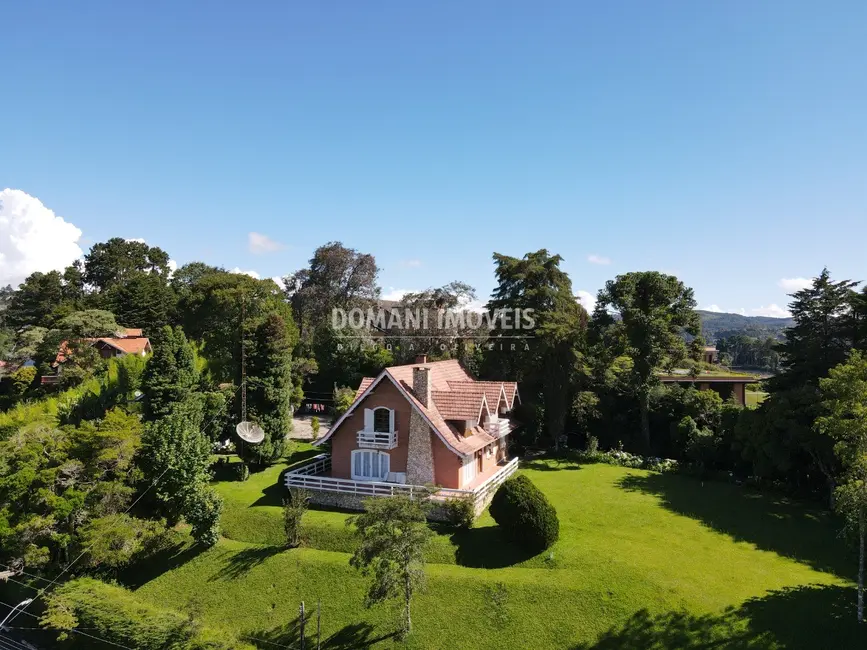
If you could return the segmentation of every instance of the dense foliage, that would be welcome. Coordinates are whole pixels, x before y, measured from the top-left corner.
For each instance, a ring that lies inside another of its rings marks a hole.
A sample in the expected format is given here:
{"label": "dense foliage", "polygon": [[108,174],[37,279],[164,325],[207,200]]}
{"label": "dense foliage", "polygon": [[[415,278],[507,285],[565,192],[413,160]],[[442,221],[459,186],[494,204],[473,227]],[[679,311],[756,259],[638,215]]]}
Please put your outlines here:
{"label": "dense foliage", "polygon": [[559,520],[555,509],[545,496],[526,475],[521,474],[508,479],[499,487],[490,504],[490,513],[492,517],[503,530],[507,537],[530,552],[540,552],[550,547],[559,538]]}
{"label": "dense foliage", "polygon": [[[59,631],[60,640],[69,640],[72,648],[94,648],[94,638],[102,639],[109,643],[139,650],[252,650],[254,646],[242,642],[224,630],[217,630],[203,626],[194,616],[159,608],[143,601],[125,589],[89,578],[82,578],[68,582],[49,595],[47,609],[39,621],[43,627]],[[75,633],[77,628],[88,631],[89,636]]]}

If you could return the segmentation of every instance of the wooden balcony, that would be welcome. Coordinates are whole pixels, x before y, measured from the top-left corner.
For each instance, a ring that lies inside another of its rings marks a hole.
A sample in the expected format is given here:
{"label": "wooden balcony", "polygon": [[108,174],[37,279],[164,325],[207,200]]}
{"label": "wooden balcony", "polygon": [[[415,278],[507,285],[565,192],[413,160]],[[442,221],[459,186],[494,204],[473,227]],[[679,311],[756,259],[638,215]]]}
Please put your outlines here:
{"label": "wooden balcony", "polygon": [[357,448],[394,449],[398,443],[398,431],[388,432],[364,431],[357,431]]}

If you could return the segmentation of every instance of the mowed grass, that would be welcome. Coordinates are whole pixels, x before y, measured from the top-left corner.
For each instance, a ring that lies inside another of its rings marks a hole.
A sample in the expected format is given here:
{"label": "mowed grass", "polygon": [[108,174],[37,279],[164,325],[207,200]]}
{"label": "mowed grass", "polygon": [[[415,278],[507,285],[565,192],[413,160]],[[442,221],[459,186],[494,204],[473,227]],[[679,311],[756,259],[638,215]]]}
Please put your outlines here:
{"label": "mowed grass", "polygon": [[[854,624],[853,553],[839,540],[837,523],[824,512],[780,498],[748,492],[734,486],[608,466],[535,461],[521,469],[553,500],[561,520],[561,540],[548,552],[529,558],[504,539],[487,513],[474,529],[460,534],[440,527],[429,555],[427,587],[413,603],[414,630],[405,648],[848,648],[863,647],[867,638]],[[145,598],[181,609],[192,607],[210,622],[231,625],[264,648],[297,645],[297,608],[303,599],[309,609],[321,600],[324,648],[405,647],[393,639],[396,612],[391,606],[362,607],[366,580],[348,565],[353,531],[344,524],[348,513],[312,510],[305,515],[306,548],[286,550],[281,547],[280,490],[273,489],[286,465],[255,474],[249,481],[216,484],[226,501],[225,539],[209,551],[168,560],[137,592]],[[506,598],[493,598],[496,584]]]}
{"label": "mowed grass", "polygon": [[768,392],[758,391],[745,391],[746,406],[751,408],[755,408],[763,402],[768,396]]}

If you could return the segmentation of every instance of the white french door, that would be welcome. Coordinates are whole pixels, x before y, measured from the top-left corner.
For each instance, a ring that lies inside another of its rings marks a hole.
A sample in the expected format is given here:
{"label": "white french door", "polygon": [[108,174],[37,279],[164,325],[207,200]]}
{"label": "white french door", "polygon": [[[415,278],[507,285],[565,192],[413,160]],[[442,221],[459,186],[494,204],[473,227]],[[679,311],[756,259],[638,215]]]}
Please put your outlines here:
{"label": "white french door", "polygon": [[384,481],[389,473],[390,465],[390,458],[388,453],[371,450],[356,450],[352,452],[351,463],[351,476],[352,480]]}

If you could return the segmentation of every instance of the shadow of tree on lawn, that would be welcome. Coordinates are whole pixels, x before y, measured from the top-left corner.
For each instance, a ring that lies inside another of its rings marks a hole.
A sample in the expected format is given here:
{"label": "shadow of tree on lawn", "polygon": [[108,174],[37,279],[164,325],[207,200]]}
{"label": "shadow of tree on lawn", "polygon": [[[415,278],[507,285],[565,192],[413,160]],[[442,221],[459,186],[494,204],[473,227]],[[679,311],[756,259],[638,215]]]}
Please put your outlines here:
{"label": "shadow of tree on lawn", "polygon": [[499,526],[487,526],[465,530],[459,530],[453,533],[450,539],[456,548],[455,556],[457,564],[468,567],[479,568],[504,568],[521,563],[535,556],[535,553],[526,551],[504,536]]}
{"label": "shadow of tree on lawn", "polygon": [[268,559],[273,556],[287,550],[285,547],[277,546],[262,546],[244,549],[238,552],[229,554],[226,562],[222,569],[208,579],[209,582],[221,580],[234,580],[242,577],[254,568]]}
{"label": "shadow of tree on lawn", "polygon": [[577,645],[573,650],[603,650],[626,649],[645,650],[698,649],[768,650],[784,648],[793,650],[823,648],[838,650],[862,648],[867,644],[867,626],[857,624],[855,616],[855,591],[854,587],[808,585],[771,592],[765,596],[746,601],[740,608],[729,610],[720,615],[695,616],[684,612],[672,612],[654,616],[643,610],[637,612],[625,623],[602,634],[594,643]]}
{"label": "shadow of tree on lawn", "polygon": [[520,464],[521,469],[526,469],[536,471],[561,471],[565,470],[570,471],[580,470],[584,467],[582,464],[566,458],[560,457],[541,457],[541,458],[525,461]]}
{"label": "shadow of tree on lawn", "polygon": [[153,554],[145,557],[121,571],[118,577],[119,581],[130,589],[135,589],[188,562],[206,550],[203,545],[188,543],[177,543]]}
{"label": "shadow of tree on lawn", "polygon": [[[371,647],[376,644],[396,636],[396,632],[375,636],[375,628],[369,623],[363,622],[349,624],[327,637],[322,639],[321,646],[324,650],[352,650]],[[299,619],[295,617],[293,621],[270,630],[251,633],[245,637],[262,650],[267,650],[275,647],[294,648],[300,647],[300,630]],[[316,623],[315,618],[310,618],[306,624],[305,633],[306,647],[311,648],[316,647]]]}
{"label": "shadow of tree on lawn", "polygon": [[656,496],[664,507],[675,513],[695,519],[718,531],[729,535],[736,540],[753,543],[759,548],[805,563],[817,570],[831,572],[845,578],[853,578],[855,560],[838,533],[842,526],[831,513],[778,495],[755,492],[735,485],[711,481],[703,482],[689,477],[661,474],[625,476],[619,482],[619,487],[628,491],[636,491]]}

